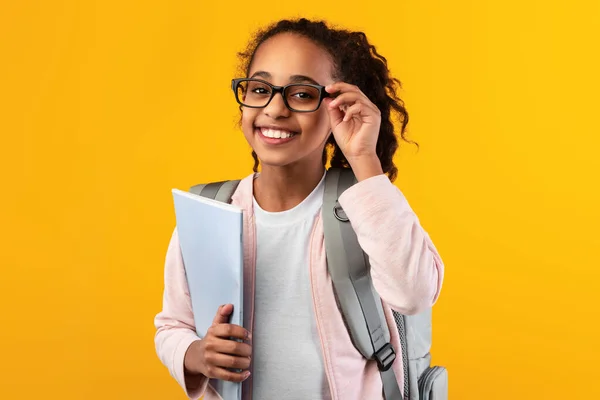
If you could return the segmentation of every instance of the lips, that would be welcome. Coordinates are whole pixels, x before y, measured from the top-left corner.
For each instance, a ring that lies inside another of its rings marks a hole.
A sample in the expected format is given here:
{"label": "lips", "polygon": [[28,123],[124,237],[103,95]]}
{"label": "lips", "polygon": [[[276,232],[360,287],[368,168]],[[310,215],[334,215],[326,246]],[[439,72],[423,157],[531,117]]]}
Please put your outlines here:
{"label": "lips", "polygon": [[256,127],[257,132],[264,141],[269,144],[281,144],[286,143],[294,138],[299,133],[281,127],[271,126],[262,126],[260,127]]}
{"label": "lips", "polygon": [[295,135],[295,134],[289,131],[285,130],[266,128],[260,128],[262,134],[267,137],[272,138],[283,139],[290,138]]}
{"label": "lips", "polygon": [[289,134],[294,135],[298,133],[299,132],[289,129],[285,127],[273,125],[258,125],[254,128],[261,130],[261,132],[267,136],[268,135],[275,135],[279,134],[286,135],[284,134],[291,135]]}

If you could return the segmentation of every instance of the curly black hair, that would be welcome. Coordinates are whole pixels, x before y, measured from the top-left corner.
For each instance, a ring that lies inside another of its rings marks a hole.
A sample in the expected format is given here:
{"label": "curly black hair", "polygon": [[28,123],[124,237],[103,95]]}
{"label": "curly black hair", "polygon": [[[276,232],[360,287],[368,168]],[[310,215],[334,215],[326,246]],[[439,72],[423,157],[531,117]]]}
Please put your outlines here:
{"label": "curly black hair", "polygon": [[[392,182],[397,178],[397,168],[392,159],[398,147],[398,139],[395,133],[394,116],[400,124],[399,137],[409,143],[414,143],[406,138],[405,133],[408,122],[408,113],[401,98],[397,95],[397,89],[401,88],[401,81],[390,76],[386,58],[380,55],[363,32],[356,32],[329,27],[325,21],[312,21],[305,18],[281,20],[256,32],[244,51],[237,53],[241,61],[240,73],[247,77],[257,48],[265,41],[279,34],[286,33],[296,34],[310,39],[330,54],[334,65],[334,78],[355,85],[377,106],[381,113],[381,125],[376,150],[384,172]],[[324,166],[329,160],[332,167],[349,168],[349,163],[331,135],[326,144],[323,154]],[[258,169],[259,159],[253,150],[254,172]]]}

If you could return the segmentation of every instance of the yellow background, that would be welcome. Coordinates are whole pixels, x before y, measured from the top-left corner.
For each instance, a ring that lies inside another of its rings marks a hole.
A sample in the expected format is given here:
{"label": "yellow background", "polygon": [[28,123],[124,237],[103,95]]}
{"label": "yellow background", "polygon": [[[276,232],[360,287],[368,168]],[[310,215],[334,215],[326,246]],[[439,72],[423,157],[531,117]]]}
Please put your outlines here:
{"label": "yellow background", "polygon": [[410,137],[421,144],[420,152],[407,145],[399,155],[400,185],[443,255],[447,270],[443,293],[434,314],[434,361],[450,368],[450,399],[598,399],[599,322],[600,170],[599,77],[600,1],[420,1],[340,3],[308,0],[299,2],[159,1],[4,0],[0,8],[0,168],[1,172],[0,389],[1,399],[184,399],[183,394],[154,354],[153,316],[160,309],[164,255],[174,222],[170,190],[209,180],[246,176],[252,165],[248,147],[235,126],[237,108],[228,85],[236,69],[236,52],[244,47],[250,32],[264,23],[312,9],[309,14],[364,31],[388,60],[393,73],[404,82],[403,96],[411,116]]}

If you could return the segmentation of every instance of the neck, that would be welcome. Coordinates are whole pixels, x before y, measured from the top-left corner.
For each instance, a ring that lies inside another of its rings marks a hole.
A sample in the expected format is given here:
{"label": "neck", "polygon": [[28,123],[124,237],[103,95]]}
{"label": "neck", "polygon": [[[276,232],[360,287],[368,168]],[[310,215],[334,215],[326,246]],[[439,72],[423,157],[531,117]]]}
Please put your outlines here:
{"label": "neck", "polygon": [[322,164],[312,163],[312,165],[291,165],[282,167],[263,165],[259,176],[254,182],[254,197],[262,209],[271,212],[279,212],[291,209],[302,202],[315,188],[322,178],[325,170]]}

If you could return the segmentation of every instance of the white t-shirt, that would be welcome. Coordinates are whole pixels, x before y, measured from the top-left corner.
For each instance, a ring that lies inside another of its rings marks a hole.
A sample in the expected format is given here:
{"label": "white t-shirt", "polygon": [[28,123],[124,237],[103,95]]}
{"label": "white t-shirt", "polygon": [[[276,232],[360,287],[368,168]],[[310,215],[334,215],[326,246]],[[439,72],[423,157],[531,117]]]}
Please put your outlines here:
{"label": "white t-shirt", "polygon": [[321,209],[324,187],[324,178],[306,199],[294,208],[281,212],[266,212],[254,200],[257,240],[254,323],[253,338],[253,398],[262,400],[277,399],[295,400],[330,399],[330,393],[322,358],[321,345],[316,326],[309,274],[309,241],[315,219]]}

